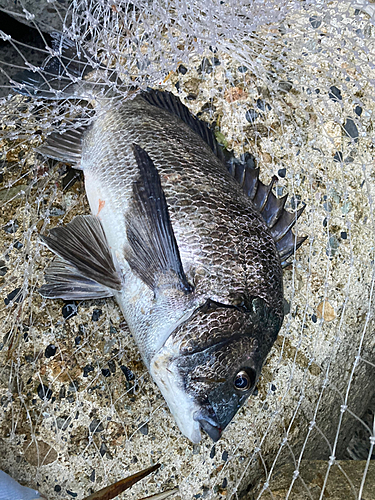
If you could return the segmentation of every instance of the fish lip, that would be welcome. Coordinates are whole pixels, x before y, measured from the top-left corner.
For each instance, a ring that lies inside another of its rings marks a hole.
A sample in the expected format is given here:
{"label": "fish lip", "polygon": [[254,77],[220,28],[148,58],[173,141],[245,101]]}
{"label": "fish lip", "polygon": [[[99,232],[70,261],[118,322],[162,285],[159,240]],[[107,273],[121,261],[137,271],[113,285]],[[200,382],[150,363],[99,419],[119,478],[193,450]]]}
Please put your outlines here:
{"label": "fish lip", "polygon": [[212,440],[216,443],[220,438],[222,433],[222,429],[217,419],[216,415],[212,416],[208,415],[201,411],[193,415],[194,420],[198,422],[203,431],[205,431]]}

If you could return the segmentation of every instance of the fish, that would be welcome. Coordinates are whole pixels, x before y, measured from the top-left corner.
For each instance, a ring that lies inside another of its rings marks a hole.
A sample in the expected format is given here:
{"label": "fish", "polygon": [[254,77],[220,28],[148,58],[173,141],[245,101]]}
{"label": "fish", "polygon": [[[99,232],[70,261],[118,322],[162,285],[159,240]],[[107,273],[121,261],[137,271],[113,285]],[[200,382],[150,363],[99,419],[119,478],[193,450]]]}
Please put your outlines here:
{"label": "fish", "polygon": [[82,171],[91,215],[79,215],[66,225],[53,228],[40,239],[56,256],[45,272],[45,282],[38,291],[43,297],[52,299],[83,300],[114,297],[137,344],[144,363],[161,392],[181,432],[193,443],[200,442],[203,430],[215,443],[255,389],[263,365],[283,323],[283,267],[307,237],[297,237],[291,230],[305,207],[293,213],[284,210],[287,195],[277,199],[272,190],[276,177],[267,185],[260,181],[259,172],[246,157],[239,159],[226,155],[208,125],[194,116],[175,94],[155,89],[139,90],[119,98],[117,77],[103,79],[89,54],[75,54],[73,42],[55,35],[54,57],[38,72],[25,71],[15,80],[16,90],[28,96],[50,99],[93,99],[95,103],[94,117],[88,125],[79,123],[62,133],[55,132],[48,136],[39,151],[46,156],[67,162]]}

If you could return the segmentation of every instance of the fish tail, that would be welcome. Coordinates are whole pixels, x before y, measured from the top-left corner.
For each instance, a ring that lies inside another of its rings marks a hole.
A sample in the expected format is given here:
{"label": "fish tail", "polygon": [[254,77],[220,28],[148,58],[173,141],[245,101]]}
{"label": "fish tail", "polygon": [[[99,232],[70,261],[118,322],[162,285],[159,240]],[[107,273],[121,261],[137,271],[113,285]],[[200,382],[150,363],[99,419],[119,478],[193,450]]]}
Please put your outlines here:
{"label": "fish tail", "polygon": [[98,62],[86,51],[82,47],[58,32],[51,33],[52,40],[51,47],[46,46],[46,50],[49,54],[41,66],[24,70],[16,74],[12,81],[13,88],[19,93],[31,97],[39,97],[53,100],[60,99],[78,98],[85,99],[89,98],[96,84],[91,84],[86,80],[87,76],[99,66]]}

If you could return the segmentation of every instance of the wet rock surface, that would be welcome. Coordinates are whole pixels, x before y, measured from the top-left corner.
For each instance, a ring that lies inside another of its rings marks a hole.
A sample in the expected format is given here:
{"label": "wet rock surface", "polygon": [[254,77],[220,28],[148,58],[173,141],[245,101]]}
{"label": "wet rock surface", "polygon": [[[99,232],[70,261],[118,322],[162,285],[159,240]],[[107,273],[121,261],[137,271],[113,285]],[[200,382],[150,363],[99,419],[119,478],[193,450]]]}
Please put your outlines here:
{"label": "wet rock surface", "polygon": [[[310,236],[283,277],[287,304],[284,326],[265,365],[256,391],[214,447],[206,435],[198,446],[183,438],[144,366],[120,312],[113,300],[71,303],[44,300],[36,293],[52,255],[39,242],[39,234],[80,214],[89,213],[82,177],[63,179],[57,163],[42,163],[32,152],[33,142],[4,144],[7,165],[1,171],[0,200],[1,255],[0,280],[3,300],[17,289],[24,293],[22,302],[13,297],[0,311],[0,320],[4,330],[1,338],[0,407],[0,466],[28,484],[36,484],[49,499],[82,497],[130,473],[160,461],[164,466],[151,481],[129,493],[129,498],[139,498],[179,483],[181,499],[255,497],[266,482],[268,471],[274,471],[269,484],[274,498],[282,498],[292,482],[295,467],[289,467],[303,449],[305,458],[315,459],[301,464],[300,473],[314,495],[320,493],[340,420],[341,428],[335,458],[359,458],[363,460],[369,451],[369,423],[365,416],[373,390],[373,321],[370,311],[373,264],[373,218],[368,200],[374,199],[372,163],[374,97],[368,94],[368,77],[355,69],[367,65],[348,49],[341,48],[351,80],[318,72],[328,60],[324,50],[339,58],[337,48],[342,38],[316,11],[293,15],[280,32],[262,28],[260,35],[269,41],[274,59],[266,60],[266,73],[257,76],[252,65],[228,56],[228,50],[215,52],[216,64],[211,49],[174,69],[162,88],[176,91],[191,110],[216,127],[217,136],[239,157],[244,151],[252,155],[265,181],[278,174],[275,190],[281,196],[288,192],[288,210],[307,205],[296,232]],[[348,475],[358,491],[364,467],[362,463]],[[298,43],[305,45],[304,56],[290,28],[298,22],[303,26]],[[11,219],[18,222],[16,231],[3,231]],[[254,123],[245,118],[249,108],[258,114]],[[336,494],[334,485],[328,487],[328,495]],[[201,67],[203,56],[211,64]],[[349,398],[344,399],[350,382]],[[27,105],[16,98],[17,105]]]}

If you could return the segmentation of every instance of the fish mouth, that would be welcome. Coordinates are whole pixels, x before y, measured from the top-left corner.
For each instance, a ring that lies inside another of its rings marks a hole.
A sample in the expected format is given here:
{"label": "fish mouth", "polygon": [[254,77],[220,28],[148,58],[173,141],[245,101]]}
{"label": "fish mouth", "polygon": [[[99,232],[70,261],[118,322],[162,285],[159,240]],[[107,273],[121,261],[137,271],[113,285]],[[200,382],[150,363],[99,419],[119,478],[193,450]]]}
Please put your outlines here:
{"label": "fish mouth", "polygon": [[216,415],[208,415],[201,411],[194,414],[194,420],[198,422],[200,426],[208,435],[216,443],[220,438],[223,430],[220,425],[217,419]]}

